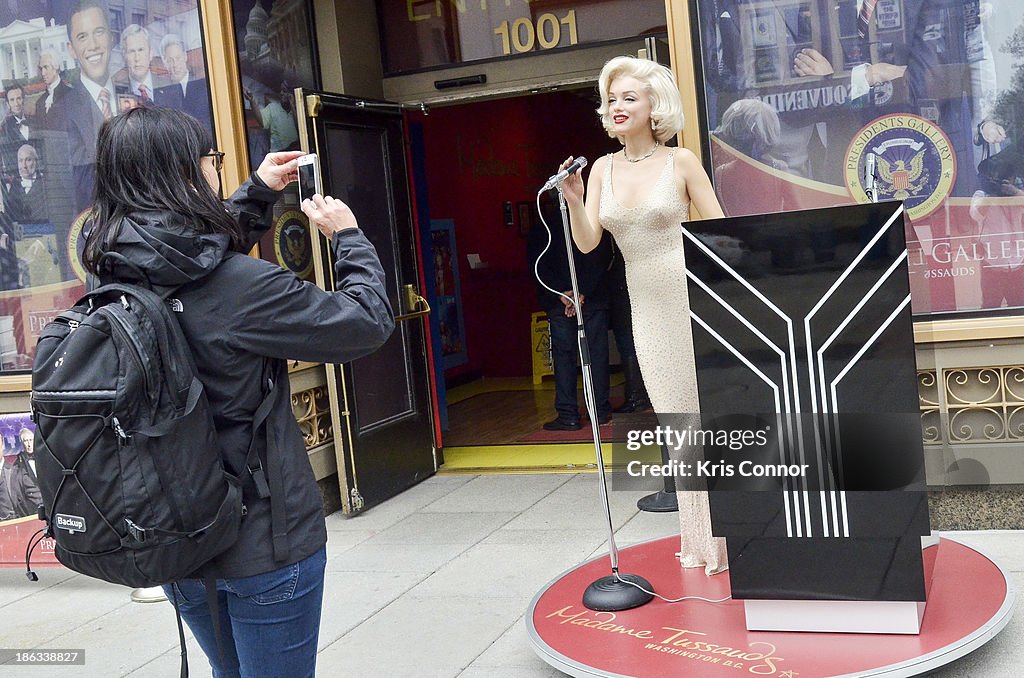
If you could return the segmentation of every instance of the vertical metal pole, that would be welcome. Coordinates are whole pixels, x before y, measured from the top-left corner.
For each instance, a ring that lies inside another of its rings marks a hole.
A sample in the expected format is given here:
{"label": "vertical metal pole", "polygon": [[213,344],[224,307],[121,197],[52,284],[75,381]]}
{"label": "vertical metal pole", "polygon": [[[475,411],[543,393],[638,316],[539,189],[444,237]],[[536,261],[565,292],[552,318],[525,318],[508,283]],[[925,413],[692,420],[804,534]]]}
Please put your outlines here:
{"label": "vertical metal pole", "polygon": [[577,321],[577,329],[578,351],[581,359],[585,400],[592,431],[600,485],[601,496],[607,521],[609,546],[609,556],[612,572],[618,574],[618,550],[615,540],[603,458],[592,376],[591,363],[581,308],[578,301],[579,293],[573,253],[574,248],[565,199],[559,186],[558,194],[572,290],[573,294],[573,304]]}

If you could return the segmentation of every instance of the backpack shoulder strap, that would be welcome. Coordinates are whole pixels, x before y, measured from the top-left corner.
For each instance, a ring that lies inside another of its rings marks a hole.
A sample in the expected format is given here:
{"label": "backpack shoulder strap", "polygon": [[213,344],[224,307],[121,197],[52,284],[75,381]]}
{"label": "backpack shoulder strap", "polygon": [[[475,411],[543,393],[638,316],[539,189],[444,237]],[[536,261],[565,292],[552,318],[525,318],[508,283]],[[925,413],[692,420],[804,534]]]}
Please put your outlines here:
{"label": "backpack shoulder strap", "polygon": [[[254,414],[252,437],[246,460],[246,467],[254,482],[259,497],[265,499],[269,497],[271,513],[272,537],[275,562],[283,561],[287,556],[287,524],[284,509],[283,461],[281,452],[275,451],[272,426],[267,421],[277,395],[278,386],[272,377],[266,377],[267,392]],[[267,464],[274,463],[267,474],[263,466],[263,461],[260,457],[256,442],[261,426],[265,433]]]}

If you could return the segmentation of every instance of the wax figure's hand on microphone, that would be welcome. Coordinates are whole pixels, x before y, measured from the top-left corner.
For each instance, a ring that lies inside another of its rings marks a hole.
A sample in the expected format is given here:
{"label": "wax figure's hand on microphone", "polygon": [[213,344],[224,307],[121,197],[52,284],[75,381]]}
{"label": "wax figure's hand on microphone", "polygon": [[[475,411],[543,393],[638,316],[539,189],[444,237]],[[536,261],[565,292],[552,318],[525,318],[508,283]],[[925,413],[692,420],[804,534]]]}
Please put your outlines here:
{"label": "wax figure's hand on microphone", "polygon": [[[568,177],[560,184],[562,193],[569,204],[577,204],[583,201],[584,186],[581,175],[582,168]],[[559,171],[562,171],[572,163],[573,159],[570,155],[559,167]]]}
{"label": "wax figure's hand on microphone", "polygon": [[316,193],[312,199],[307,199],[302,202],[301,209],[326,237],[330,238],[334,233],[349,229],[357,228],[358,224],[355,216],[347,205],[343,202],[330,196],[322,196]]}
{"label": "wax figure's hand on microphone", "polygon": [[281,191],[292,181],[296,181],[298,176],[297,159],[305,154],[301,151],[281,151],[267,154],[256,172],[260,179],[271,189]]}

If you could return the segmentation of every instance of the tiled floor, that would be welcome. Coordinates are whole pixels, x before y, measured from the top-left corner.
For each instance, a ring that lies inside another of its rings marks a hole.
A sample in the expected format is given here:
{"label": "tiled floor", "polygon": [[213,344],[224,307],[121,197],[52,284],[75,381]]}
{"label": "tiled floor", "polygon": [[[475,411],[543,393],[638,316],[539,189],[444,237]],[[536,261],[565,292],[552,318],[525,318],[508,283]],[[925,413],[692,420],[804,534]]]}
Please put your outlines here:
{"label": "tiled floor", "polygon": [[[561,475],[436,476],[359,517],[328,516],[329,539],[325,602],[320,639],[319,675],[359,678],[395,677],[532,678],[562,675],[537,658],[528,645],[522,616],[535,592],[561,572],[606,548],[596,474]],[[0,647],[85,648],[86,666],[26,670],[0,666],[0,676],[66,676],[155,678],[178,676],[178,645],[173,613],[169,605],[129,603],[128,590],[56,569],[43,569],[38,583],[29,583],[21,570],[0,570]],[[1018,614],[1003,632],[985,647],[932,675],[944,678],[1007,678],[1021,676],[1024,616]],[[612,492],[611,503],[620,546],[676,532],[676,514],[643,514],[635,509],[636,493]],[[1012,573],[1018,591],[1024,582],[1024,532],[968,532],[955,536],[986,551]],[[191,676],[211,675],[200,650],[190,638]]]}

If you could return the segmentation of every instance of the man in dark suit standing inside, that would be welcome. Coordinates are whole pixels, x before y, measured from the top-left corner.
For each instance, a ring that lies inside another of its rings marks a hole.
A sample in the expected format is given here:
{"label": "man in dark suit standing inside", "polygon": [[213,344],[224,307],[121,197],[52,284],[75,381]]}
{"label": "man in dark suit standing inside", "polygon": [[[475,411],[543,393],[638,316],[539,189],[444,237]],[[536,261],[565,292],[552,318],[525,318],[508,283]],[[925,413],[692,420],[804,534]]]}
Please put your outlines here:
{"label": "man in dark suit standing inside", "polygon": [[[543,424],[544,429],[550,431],[575,431],[582,428],[578,404],[577,379],[578,322],[574,308],[568,298],[573,294],[569,273],[567,244],[559,231],[553,231],[548,249],[548,232],[537,218],[528,234],[527,253],[531,272],[547,285],[563,293],[556,294],[538,284],[538,301],[548,315],[552,361],[555,384],[555,418]],[[606,233],[597,247],[586,255],[572,245],[584,325],[591,362],[595,404],[599,423],[607,423],[612,418],[609,400],[609,348],[608,337],[610,292],[605,275],[611,260],[611,235]],[[557,204],[548,199],[541,205],[547,225],[556,229],[561,219]]]}
{"label": "man in dark suit standing inside", "polygon": [[178,109],[191,115],[209,128],[212,123],[209,97],[205,78],[196,79],[192,78],[188,68],[186,48],[181,38],[174,34],[166,34],[162,40],[160,48],[162,60],[168,71],[168,79],[173,83],[156,90],[155,105]]}
{"label": "man in dark suit standing inside", "polygon": [[58,118],[60,100],[66,95],[70,88],[62,79],[59,66],[59,59],[53,51],[45,50],[39,54],[38,67],[40,77],[46,86],[46,90],[36,102],[35,117],[39,129],[55,130],[63,128],[63,121]]}
{"label": "man in dark suit standing inside", "polygon": [[91,203],[95,179],[96,145],[99,129],[103,122],[117,113],[117,95],[122,91],[115,88],[110,72],[111,43],[112,39],[106,10],[98,0],[80,0],[72,6],[68,24],[69,48],[79,64],[80,79],[61,100],[59,107],[68,139],[75,207],[79,211],[86,209]]}
{"label": "man in dark suit standing inside", "polygon": [[14,84],[5,91],[5,97],[8,113],[0,124],[0,139],[3,167],[5,178],[12,178],[18,175],[17,162],[17,149],[32,137],[35,122],[28,117],[25,111],[24,92],[20,85]]}

